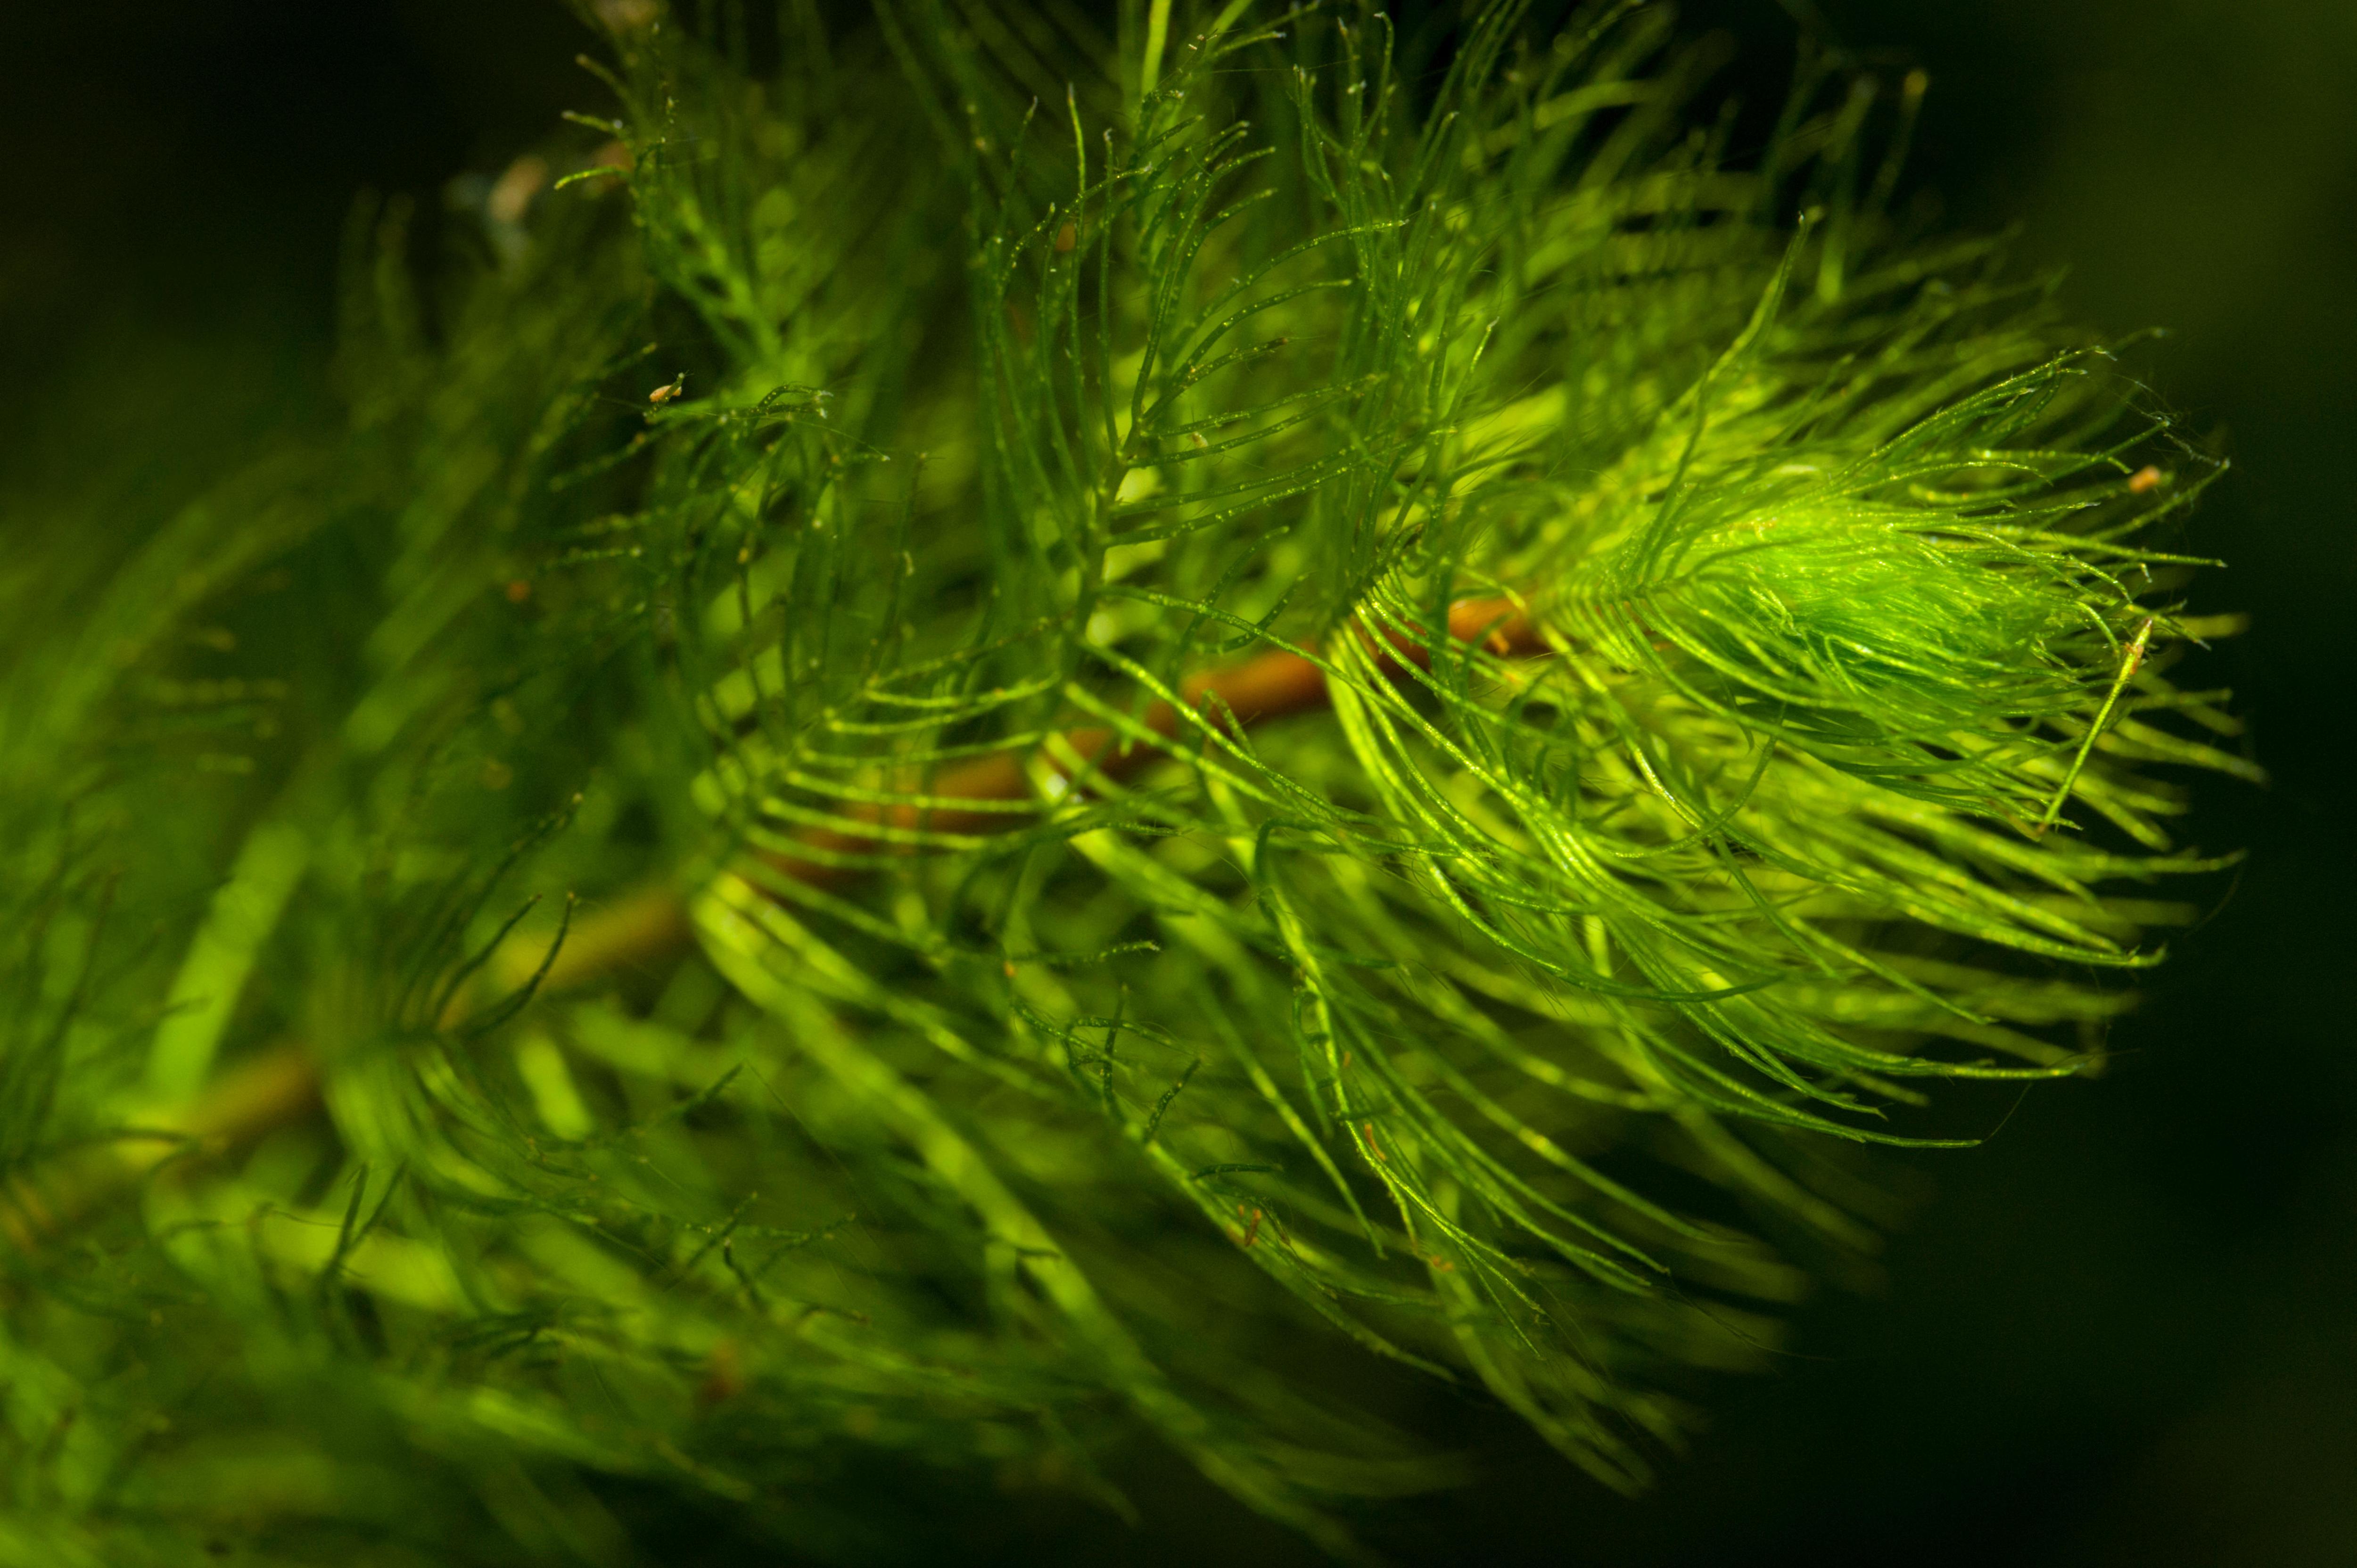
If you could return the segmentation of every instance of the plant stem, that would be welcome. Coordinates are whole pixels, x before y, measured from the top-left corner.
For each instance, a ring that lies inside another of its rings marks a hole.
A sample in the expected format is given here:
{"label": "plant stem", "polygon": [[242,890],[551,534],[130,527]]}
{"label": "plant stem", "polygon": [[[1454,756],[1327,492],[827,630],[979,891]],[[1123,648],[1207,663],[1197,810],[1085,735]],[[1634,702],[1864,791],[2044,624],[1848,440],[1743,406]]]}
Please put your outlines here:
{"label": "plant stem", "polygon": [[[317,1060],[308,1046],[293,1040],[269,1048],[227,1072],[183,1112],[107,1143],[52,1158],[42,1171],[18,1176],[0,1191],[0,1238],[27,1252],[107,1199],[159,1173],[178,1157],[178,1169],[190,1169],[250,1146],[270,1132],[314,1113],[322,1104]],[[688,950],[694,940],[687,902],[665,881],[630,891],[576,926],[539,983],[542,993],[568,990],[615,971],[665,961]],[[1186,677],[1180,693],[1191,710],[1248,726],[1323,708],[1330,702],[1324,670],[1303,653],[1277,649],[1234,665]],[[1532,655],[1545,650],[1537,630],[1510,600],[1489,598],[1460,601],[1450,609],[1449,634],[1502,655]],[[1031,791],[1027,768],[1035,753],[1008,751],[976,760],[943,774],[931,792],[938,798],[989,803],[1021,799]],[[858,813],[879,825],[973,834],[1006,831],[1023,820],[1008,812],[899,806]],[[1092,725],[1065,733],[1061,744],[1096,773],[1115,780],[1134,774],[1164,753],[1151,747],[1120,743],[1111,729]],[[831,855],[911,852],[908,843],[885,844],[847,829],[813,829],[798,835],[802,843]],[[849,880],[857,874],[840,865],[773,851],[765,856],[778,873],[816,885]],[[527,982],[542,960],[533,943],[516,940],[490,966],[491,981],[506,990]],[[1429,663],[1426,648],[1409,637],[1385,638],[1383,664],[1390,674]],[[1173,704],[1157,701],[1143,717],[1146,728],[1165,739],[1177,736],[1182,719]]]}

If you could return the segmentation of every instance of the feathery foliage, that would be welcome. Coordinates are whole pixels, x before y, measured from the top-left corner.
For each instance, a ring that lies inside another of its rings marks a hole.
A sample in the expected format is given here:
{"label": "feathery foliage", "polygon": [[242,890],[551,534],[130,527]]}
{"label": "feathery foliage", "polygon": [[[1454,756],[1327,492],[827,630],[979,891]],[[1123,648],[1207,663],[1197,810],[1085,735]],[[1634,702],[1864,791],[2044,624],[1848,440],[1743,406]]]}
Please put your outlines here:
{"label": "feathery foliage", "polygon": [[1811,1266],[1870,1244],[1876,1189],[1845,1147],[1905,1144],[1926,1080],[2083,1072],[2174,911],[2147,885],[2219,864],[2177,846],[2164,765],[2241,771],[2220,697],[2171,684],[2184,562],[2154,542],[2212,472],[2101,349],[2074,339],[1985,241],[1914,232],[1889,210],[1921,78],[1880,84],[1813,56],[1763,153],[1739,158],[1705,97],[1713,58],[1653,6],[1593,7],[1553,30],[1506,3],[1406,40],[1375,9],[1133,4],[1110,36],[1065,7],[901,0],[829,30],[808,7],[680,18],[601,3],[613,107],[492,186],[447,282],[420,293],[398,204],[355,221],[341,376],[350,412],[120,550],[72,530],[6,581],[0,733],[7,1277],[0,1329],[7,1563],[585,1563],[660,1560],[648,1499],[684,1498],[814,1558],[888,1556],[897,1537],[867,1489],[880,1461],[1075,1487],[1123,1508],[1101,1462],[1140,1432],[1340,1557],[1349,1500],[1448,1483],[1457,1467],[1353,1395],[1371,1357],[1487,1390],[1592,1474],[1631,1486],[1687,1421],[1698,1374],[1751,1364]]}

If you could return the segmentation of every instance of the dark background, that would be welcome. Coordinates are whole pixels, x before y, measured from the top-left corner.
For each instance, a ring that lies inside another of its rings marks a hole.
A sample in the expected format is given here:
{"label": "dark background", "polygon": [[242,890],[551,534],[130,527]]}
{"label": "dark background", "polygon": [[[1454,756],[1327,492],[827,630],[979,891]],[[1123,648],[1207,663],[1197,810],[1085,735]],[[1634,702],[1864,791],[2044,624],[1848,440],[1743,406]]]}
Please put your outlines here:
{"label": "dark background", "polygon": [[[1889,1251],[1880,1284],[1819,1298],[1775,1374],[1720,1387],[1712,1425],[1653,1494],[1632,1504],[1595,1488],[1496,1419],[1470,1417],[1491,1478],[1376,1524],[1411,1559],[1620,1564],[2357,1564],[2357,913],[2351,829],[2352,595],[2357,582],[2357,3],[2345,0],[1824,0],[1831,32],[1929,67],[1934,81],[1913,176],[1961,225],[2018,226],[2026,260],[2068,261],[2073,309],[2107,332],[2169,327],[2158,389],[2237,462],[2196,522],[2194,547],[2229,558],[2200,607],[2251,609],[2255,629],[2213,659],[2251,719],[2274,787],[2204,786],[2201,840],[2253,853],[2115,1040],[2115,1071],[1987,1107],[1999,1134],[1979,1150],[1924,1161],[1931,1197]],[[0,542],[51,516],[88,529],[132,528],[278,424],[324,413],[339,230],[360,188],[435,196],[455,173],[498,170],[567,107],[597,107],[596,87],[569,63],[589,39],[551,0],[86,0],[0,4]],[[980,1513],[955,1532],[979,1559],[1300,1562],[1307,1551],[1157,1463],[1139,1463],[1145,1532],[1033,1501]],[[1689,27],[1729,26],[1747,44],[1727,89],[1772,96],[1792,56],[1793,23],[1770,5],[1689,5]]]}

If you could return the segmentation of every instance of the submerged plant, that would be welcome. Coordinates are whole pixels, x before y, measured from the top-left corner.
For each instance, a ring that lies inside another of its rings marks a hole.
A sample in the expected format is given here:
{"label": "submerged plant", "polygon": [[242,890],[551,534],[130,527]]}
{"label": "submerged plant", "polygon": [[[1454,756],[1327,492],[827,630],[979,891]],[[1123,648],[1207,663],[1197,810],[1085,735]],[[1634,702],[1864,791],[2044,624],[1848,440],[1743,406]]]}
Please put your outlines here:
{"label": "submerged plant", "polygon": [[2099,347],[2074,339],[1985,241],[1916,232],[1889,209],[1922,79],[1890,86],[1817,59],[1757,157],[1695,108],[1713,60],[1649,5],[1587,9],[1551,32],[1509,3],[1403,40],[1377,9],[1134,4],[1107,37],[1079,13],[982,0],[896,0],[829,32],[802,6],[692,25],[620,2],[596,6],[616,109],[474,194],[481,238],[423,295],[397,205],[354,225],[339,430],[274,453],[145,538],[65,537],[7,579],[0,724],[5,1294],[0,1326],[8,1563],[608,1563],[660,1560],[649,1509],[690,1508],[814,1558],[888,1557],[900,1537],[873,1477],[930,1466],[1119,1498],[1103,1456],[1146,1433],[1243,1502],[1348,1557],[1348,1500],[1448,1483],[1458,1466],[1361,1396],[1380,1360],[1487,1391],[1593,1475],[1631,1486],[1686,1422],[1698,1374],[1751,1364],[1810,1271],[1871,1244],[1875,1173],[1845,1148],[1942,1143],[1912,1112],[1932,1080],[2086,1072],[2174,907],[2149,885],[2219,864],[2174,846],[2160,764],[2249,771],[2197,737],[2233,721],[2167,671],[2208,627],[2178,612],[2186,562],[2155,542],[2212,472]]}

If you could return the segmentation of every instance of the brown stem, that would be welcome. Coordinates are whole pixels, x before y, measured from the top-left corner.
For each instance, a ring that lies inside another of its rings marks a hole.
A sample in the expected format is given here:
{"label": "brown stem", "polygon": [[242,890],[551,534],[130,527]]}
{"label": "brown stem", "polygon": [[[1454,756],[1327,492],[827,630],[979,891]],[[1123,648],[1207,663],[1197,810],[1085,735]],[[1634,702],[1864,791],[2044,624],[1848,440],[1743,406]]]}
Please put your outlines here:
{"label": "brown stem", "polygon": [[[1214,722],[1246,727],[1323,707],[1329,702],[1324,670],[1301,652],[1275,649],[1238,664],[1187,676],[1180,693],[1189,709]],[[1034,754],[1010,751],[977,759],[942,774],[927,792],[936,799],[996,802],[1022,800],[1032,792],[1027,771]],[[1507,599],[1462,600],[1451,607],[1448,630],[1458,641],[1480,642],[1501,656],[1538,652],[1544,645],[1526,618]],[[949,834],[979,835],[1008,831],[1024,822],[1015,812],[899,805],[856,810],[854,818],[901,830],[920,829]],[[1096,773],[1118,782],[1166,754],[1154,747],[1125,743],[1107,726],[1086,726],[1065,732],[1061,745]],[[906,852],[906,843],[885,843],[852,829],[810,829],[797,835],[800,842],[832,856]],[[767,856],[773,866],[798,880],[823,885],[848,878],[844,867],[779,850]],[[1429,651],[1415,638],[1395,634],[1383,639],[1380,661],[1388,673],[1398,674],[1403,664],[1427,667]],[[1167,741],[1180,733],[1181,716],[1170,703],[1157,700],[1142,716],[1145,728]]]}
{"label": "brown stem", "polygon": [[[310,1113],[320,1103],[317,1063],[300,1041],[266,1050],[225,1074],[186,1112],[148,1137],[113,1143],[51,1164],[38,1181],[20,1176],[0,1194],[0,1235],[23,1249],[57,1233],[105,1197],[146,1177],[173,1155],[191,1152],[201,1161],[248,1147],[270,1131]],[[663,961],[693,945],[686,902],[665,883],[630,892],[578,923],[540,983],[542,992],[563,991],[617,970]],[[1189,709],[1214,721],[1246,727],[1326,706],[1329,699],[1324,670],[1300,652],[1279,650],[1183,680],[1180,693]],[[1510,600],[1462,600],[1451,607],[1451,637],[1507,657],[1544,651],[1544,640]],[[1006,752],[966,763],[942,775],[928,792],[936,799],[1002,803],[1029,796],[1028,753]],[[867,822],[952,833],[984,834],[1009,830],[1024,821],[1019,813],[901,805],[859,812]],[[1066,732],[1062,745],[1096,772],[1113,780],[1128,777],[1164,753],[1153,747],[1121,743],[1107,726],[1087,726]],[[887,844],[850,828],[805,830],[799,841],[831,856],[906,853],[907,843]],[[765,857],[784,875],[816,885],[834,884],[857,875],[836,861],[804,858],[781,849]],[[1389,674],[1428,664],[1428,650],[1414,637],[1361,633]],[[519,942],[498,958],[493,979],[511,989],[529,980],[541,958]],[[1166,740],[1178,736],[1182,719],[1171,703],[1157,701],[1143,716],[1145,728]]]}

